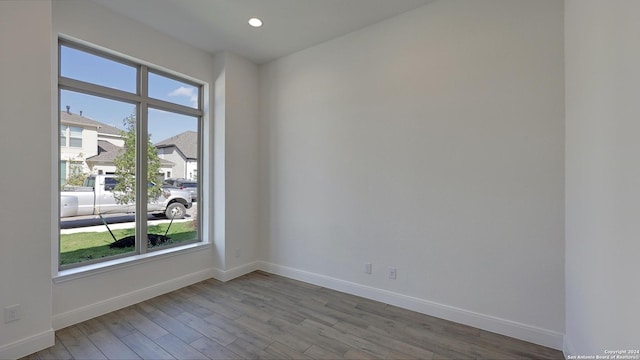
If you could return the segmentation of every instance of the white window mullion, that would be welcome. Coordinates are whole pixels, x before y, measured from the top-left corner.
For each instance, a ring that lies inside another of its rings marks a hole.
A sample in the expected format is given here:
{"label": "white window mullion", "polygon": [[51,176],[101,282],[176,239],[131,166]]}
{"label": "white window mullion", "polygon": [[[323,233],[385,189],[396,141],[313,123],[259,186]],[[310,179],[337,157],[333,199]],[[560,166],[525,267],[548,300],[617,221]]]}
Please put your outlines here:
{"label": "white window mullion", "polygon": [[[138,108],[136,131],[136,215],[136,243],[139,253],[143,254],[147,252],[148,237],[147,220],[148,188],[147,167],[148,135],[148,103],[143,100]],[[141,66],[139,72],[140,72],[139,81],[139,92],[143,99],[147,98],[148,90],[148,70],[146,66]]]}

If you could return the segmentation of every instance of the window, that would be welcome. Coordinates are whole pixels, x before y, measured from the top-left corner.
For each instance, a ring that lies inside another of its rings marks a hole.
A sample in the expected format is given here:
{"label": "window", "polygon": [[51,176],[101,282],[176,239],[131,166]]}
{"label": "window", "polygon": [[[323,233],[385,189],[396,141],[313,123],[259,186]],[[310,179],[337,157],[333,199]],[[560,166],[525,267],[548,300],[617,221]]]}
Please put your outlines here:
{"label": "window", "polygon": [[[60,206],[59,268],[63,269],[140,254],[201,241],[201,222],[198,214],[200,182],[194,179],[193,188],[183,189],[162,185],[163,175],[189,168],[195,173],[202,162],[201,149],[201,136],[203,124],[203,85],[180,76],[69,41],[59,39],[59,116]],[[189,161],[175,157],[159,158],[158,148],[174,146],[189,157]]]}
{"label": "window", "polygon": [[72,127],[69,127],[69,146],[72,147],[78,148],[82,148],[82,136],[83,128],[74,126],[70,126]]}
{"label": "window", "polygon": [[66,183],[67,175],[66,167],[67,169],[67,162],[63,160],[61,160],[60,163],[60,169],[59,173],[60,177],[60,187],[63,187]]}
{"label": "window", "polygon": [[60,128],[60,146],[62,147],[66,147],[67,145],[67,140],[68,126],[66,125],[62,125],[61,123]]}
{"label": "window", "polygon": [[60,146],[65,147],[82,148],[82,144],[83,142],[82,138],[83,134],[83,128],[76,126],[71,126],[60,124]]}
{"label": "window", "polygon": [[104,181],[104,190],[107,191],[113,191],[115,188],[117,181],[115,178],[105,178]]}

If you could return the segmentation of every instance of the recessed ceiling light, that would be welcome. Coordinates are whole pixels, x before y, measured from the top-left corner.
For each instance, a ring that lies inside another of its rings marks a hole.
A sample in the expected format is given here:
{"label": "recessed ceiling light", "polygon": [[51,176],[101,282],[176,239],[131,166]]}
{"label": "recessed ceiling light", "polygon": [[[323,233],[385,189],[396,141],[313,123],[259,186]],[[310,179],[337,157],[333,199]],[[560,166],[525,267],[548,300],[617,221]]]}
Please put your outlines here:
{"label": "recessed ceiling light", "polygon": [[250,18],[248,21],[249,25],[256,28],[261,27],[263,24],[262,20],[261,20],[258,18]]}

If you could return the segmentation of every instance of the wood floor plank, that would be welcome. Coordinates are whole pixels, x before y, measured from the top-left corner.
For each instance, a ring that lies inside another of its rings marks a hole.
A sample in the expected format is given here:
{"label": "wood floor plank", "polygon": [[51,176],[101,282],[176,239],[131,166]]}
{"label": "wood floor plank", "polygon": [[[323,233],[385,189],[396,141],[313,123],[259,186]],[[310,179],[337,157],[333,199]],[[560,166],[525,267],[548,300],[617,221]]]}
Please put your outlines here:
{"label": "wood floor plank", "polygon": [[339,323],[334,326],[335,328],[362,338],[374,343],[384,346],[391,350],[390,354],[386,355],[388,359],[391,353],[396,354],[396,357],[411,358],[428,359],[433,356],[434,353],[421,347],[412,345],[402,341],[387,337],[381,334],[346,323]]}
{"label": "wood floor plank", "polygon": [[261,322],[260,320],[245,316],[235,321],[237,324],[245,328],[248,328],[255,332],[279,342],[293,349],[302,353],[308,349],[312,344],[309,342],[302,339],[294,334],[289,333],[272,324]]}
{"label": "wood floor plank", "polygon": [[211,359],[242,359],[240,356],[216,342],[206,337],[203,337],[195,341],[190,344],[191,346],[206,356]]}
{"label": "wood floor plank", "polygon": [[265,342],[264,340],[256,338],[251,341],[239,338],[232,343],[226,346],[226,348],[232,351],[240,356],[244,359],[253,359],[258,358],[261,353],[272,343],[270,342]]}
{"label": "wood floor plank", "polygon": [[116,311],[111,313],[106,314],[99,317],[97,319],[119,338],[132,334],[136,329],[130,324]]}
{"label": "wood floor plank", "polygon": [[95,346],[104,354],[106,358],[111,359],[127,360],[132,359],[140,359],[140,357],[109,330],[105,328],[105,329],[93,333],[87,336]]}
{"label": "wood floor plank", "polygon": [[[280,327],[280,328],[286,331],[297,335],[301,340],[317,346],[323,350],[326,350],[336,354],[340,354],[340,357],[350,349],[349,346],[335,340],[322,334],[318,330],[301,325],[294,325],[274,317],[268,322]],[[309,349],[307,349],[306,354]]]}
{"label": "wood floor plank", "polygon": [[53,346],[43,350],[35,354],[37,359],[42,360],[69,360],[73,359],[73,357],[59,339],[57,335],[55,337],[55,342]]}
{"label": "wood floor plank", "polygon": [[215,302],[208,299],[200,295],[195,295],[187,298],[187,300],[197,305],[205,308],[216,314],[218,314],[227,318],[233,320],[237,319],[244,315],[242,312],[224,304],[223,302]]}
{"label": "wood floor plank", "polygon": [[200,305],[190,301],[174,293],[166,294],[167,299],[173,303],[173,305],[179,308],[196,316],[203,318],[212,314],[214,312]]}
{"label": "wood floor plank", "polygon": [[187,312],[184,312],[175,318],[192,328],[198,331],[205,336],[215,341],[224,346],[228,345],[238,338],[231,334],[209,322],[197,316]]}
{"label": "wood floor plank", "polygon": [[491,343],[496,344],[501,348],[520,355],[531,358],[541,359],[562,360],[564,357],[561,352],[550,348],[537,345],[502,335],[482,330],[480,333],[479,339],[484,340]]}
{"label": "wood floor plank", "polygon": [[156,308],[168,315],[174,317],[184,312],[184,310],[178,306],[167,297],[165,296],[159,296],[154,298],[147,301]]}
{"label": "wood floor plank", "polygon": [[86,335],[79,330],[77,326],[71,326],[57,332],[57,336],[68,351],[76,359],[108,359],[104,355],[89,339]]}
{"label": "wood floor plank", "polygon": [[304,355],[304,351],[298,351],[278,341],[274,341],[259,356],[259,358],[264,359],[274,359],[272,360],[287,359],[308,360],[312,358]]}
{"label": "wood floor plank", "polygon": [[160,310],[156,310],[146,314],[146,317],[163,328],[168,332],[174,335],[185,342],[189,343],[198,339],[203,336],[202,334],[190,327],[184,324],[173,317],[166,314]]}
{"label": "wood floor plank", "polygon": [[320,335],[322,335],[351,347],[345,354],[350,350],[355,349],[368,354],[374,358],[382,359],[386,358],[390,351],[389,349],[360,337],[348,333],[342,332],[335,328],[307,319],[302,324],[302,326],[306,326],[318,330]]}
{"label": "wood floor plank", "polygon": [[106,330],[109,331],[107,327],[100,319],[100,317],[90,319],[81,323],[75,325],[84,333],[84,334],[88,336],[97,332]]}
{"label": "wood floor plank", "polygon": [[363,328],[367,328],[371,323],[345,311],[341,311],[325,306],[326,304],[319,301],[313,300],[303,300],[300,305],[314,310],[317,312],[322,312],[327,314],[338,321],[336,324],[339,322],[346,323]]}
{"label": "wood floor plank", "polygon": [[142,359],[151,359],[166,360],[174,359],[174,357],[153,341],[139,332],[137,330],[131,334],[124,337],[121,340]]}
{"label": "wood floor plank", "polygon": [[269,320],[274,315],[259,308],[243,303],[241,298],[235,298],[218,289],[209,288],[203,287],[201,295],[209,300],[230,308],[245,315],[247,314],[265,321]]}
{"label": "wood floor plank", "polygon": [[55,345],[27,357],[22,360],[71,359],[268,359],[392,359],[396,360],[415,359],[536,359],[563,360],[562,352],[367,299],[263,272],[258,271],[224,283],[210,279],[120,310],[57,331]]}
{"label": "wood floor plank", "polygon": [[381,358],[364,351],[356,349],[350,349],[343,355],[344,359],[357,360],[366,360],[381,359]]}
{"label": "wood floor plank", "polygon": [[312,345],[304,354],[311,358],[316,359],[322,359],[331,360],[340,359],[344,359],[343,355],[333,351],[325,349],[321,347],[316,345]]}
{"label": "wood floor plank", "polygon": [[348,302],[338,301],[333,300],[328,302],[325,306],[336,311],[347,313],[367,323],[371,326],[384,330],[390,333],[396,333],[404,329],[408,325],[405,323],[377,315],[378,314],[369,313],[363,310],[359,309],[355,306],[351,306]]}
{"label": "wood floor plank", "polygon": [[153,340],[168,334],[168,331],[163,328],[142,314],[132,307],[127,307],[129,308],[122,309],[121,313],[125,320],[136,329],[147,337]]}
{"label": "wood floor plank", "polygon": [[208,359],[206,356],[194,348],[190,345],[184,342],[173,334],[168,334],[156,339],[154,342],[160,346],[166,351],[171,354],[174,358],[184,360],[197,360]]}

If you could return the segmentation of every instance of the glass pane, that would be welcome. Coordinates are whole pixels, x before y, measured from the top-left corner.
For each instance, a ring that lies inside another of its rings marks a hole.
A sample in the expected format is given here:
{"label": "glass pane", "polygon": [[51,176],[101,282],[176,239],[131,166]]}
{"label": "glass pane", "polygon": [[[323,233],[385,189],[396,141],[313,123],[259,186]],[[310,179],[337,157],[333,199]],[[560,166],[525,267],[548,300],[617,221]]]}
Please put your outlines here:
{"label": "glass pane", "polygon": [[136,93],[137,68],[111,60],[79,50],[65,46],[61,46],[60,53],[61,61],[60,66],[61,76],[133,93]]}
{"label": "glass pane", "polygon": [[195,86],[182,82],[159,75],[150,72],[148,77],[149,81],[148,91],[150,97],[157,99],[182,105],[194,108],[198,108],[199,88]]}
{"label": "glass pane", "polygon": [[66,173],[66,161],[60,161],[60,185],[61,187],[65,185],[66,179],[67,178]]}
{"label": "glass pane", "polygon": [[68,129],[70,129],[70,137],[72,137],[81,138],[83,129],[82,127],[72,126]]}
{"label": "glass pane", "polygon": [[69,147],[82,148],[82,138],[70,138],[69,141]]}
{"label": "glass pane", "polygon": [[135,187],[131,187],[135,178],[135,141],[136,107],[131,104],[70,91],[61,90],[60,100],[63,108],[60,112],[60,125],[69,127],[70,136],[69,141],[70,147],[60,147],[61,172],[60,197],[60,266],[68,266],[88,262],[98,261],[115,256],[129,255],[135,252],[134,242],[135,226]]}
{"label": "glass pane", "polygon": [[[155,183],[161,186],[162,192],[155,202],[150,202],[148,206],[165,215],[163,219],[155,219],[148,222],[150,250],[199,240],[198,228],[199,220],[197,208],[197,202],[200,185],[196,175],[198,164],[199,118],[154,109],[150,109],[148,123],[149,131],[154,147],[155,153],[150,155],[149,163],[150,173],[149,177],[151,181],[152,165],[156,176]],[[152,160],[156,153],[158,160]]]}
{"label": "glass pane", "polygon": [[65,147],[67,146],[67,140],[66,142],[67,136],[67,126],[65,125],[60,125],[60,146]]}

